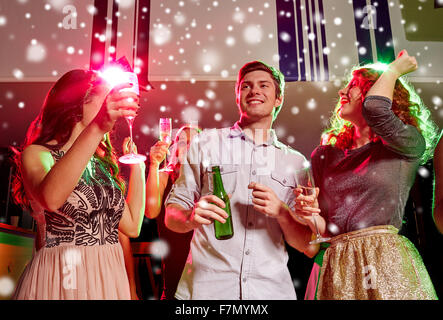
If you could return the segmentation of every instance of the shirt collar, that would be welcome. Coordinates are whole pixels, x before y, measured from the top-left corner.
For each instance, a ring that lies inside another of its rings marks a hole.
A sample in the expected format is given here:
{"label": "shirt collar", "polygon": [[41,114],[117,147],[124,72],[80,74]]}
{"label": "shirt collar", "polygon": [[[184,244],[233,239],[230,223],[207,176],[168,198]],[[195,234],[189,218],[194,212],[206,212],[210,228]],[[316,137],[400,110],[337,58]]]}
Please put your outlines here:
{"label": "shirt collar", "polygon": [[[241,127],[239,125],[238,120],[230,129],[229,137],[232,138],[239,137],[245,140],[249,140],[249,141],[253,142],[245,133]],[[281,148],[281,144],[278,140],[277,136],[274,129],[270,128],[270,136],[267,142],[263,143],[263,145],[273,145],[278,148]]]}

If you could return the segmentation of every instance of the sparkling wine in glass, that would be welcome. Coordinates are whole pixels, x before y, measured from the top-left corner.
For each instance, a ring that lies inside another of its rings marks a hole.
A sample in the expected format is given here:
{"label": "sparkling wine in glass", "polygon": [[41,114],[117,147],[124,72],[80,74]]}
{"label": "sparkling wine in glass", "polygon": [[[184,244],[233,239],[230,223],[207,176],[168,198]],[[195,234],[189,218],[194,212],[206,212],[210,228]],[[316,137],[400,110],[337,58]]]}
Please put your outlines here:
{"label": "sparkling wine in glass", "polygon": [[[135,164],[143,162],[146,160],[146,156],[139,154],[134,153],[133,133],[132,135],[133,129],[133,124],[135,117],[133,116],[127,116],[125,118],[128,124],[130,136],[130,148],[129,153],[124,155],[119,158],[119,162],[126,164]],[[138,79],[136,74],[131,72],[123,72],[122,77],[125,81],[134,85],[130,88],[125,88],[120,91],[131,91],[135,93],[139,96],[139,92]]]}
{"label": "sparkling wine in glass", "polygon": [[[315,200],[317,196],[315,189],[314,179],[312,173],[310,169],[310,165],[306,165],[303,169],[298,170],[296,174],[297,186],[298,188],[302,189],[302,194],[305,196],[313,196]],[[312,244],[316,244],[329,241],[332,238],[324,237],[322,236],[319,231],[316,220],[317,213],[313,213],[312,216],[316,231],[316,238],[308,243]]]}
{"label": "sparkling wine in glass", "polygon": [[[164,142],[171,143],[172,139],[172,118],[160,118],[159,121],[159,140]],[[167,161],[165,158],[163,168],[158,171],[170,171],[167,167]]]}

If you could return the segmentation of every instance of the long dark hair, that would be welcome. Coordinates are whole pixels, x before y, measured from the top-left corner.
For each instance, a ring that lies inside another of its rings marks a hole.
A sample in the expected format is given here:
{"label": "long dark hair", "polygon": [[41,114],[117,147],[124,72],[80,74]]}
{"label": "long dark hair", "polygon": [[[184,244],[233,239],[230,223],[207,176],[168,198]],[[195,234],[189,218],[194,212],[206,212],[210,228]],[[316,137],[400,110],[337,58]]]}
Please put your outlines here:
{"label": "long dark hair", "polygon": [[[16,203],[27,209],[30,209],[30,204],[25,192],[22,178],[21,165],[21,153],[28,146],[32,144],[42,145],[51,149],[59,149],[67,142],[71,135],[75,125],[83,119],[83,105],[89,102],[96,93],[97,85],[99,81],[94,71],[75,69],[64,74],[53,86],[49,91],[42,106],[40,113],[28,128],[24,142],[20,148],[12,148],[15,155],[13,160],[16,166],[16,173],[13,180],[12,189],[13,198]],[[102,141],[99,145],[94,155],[111,174],[113,179],[120,188],[125,192],[125,186],[123,181],[119,174],[119,169],[114,152],[108,132]],[[47,145],[51,140],[57,140],[57,145]]]}

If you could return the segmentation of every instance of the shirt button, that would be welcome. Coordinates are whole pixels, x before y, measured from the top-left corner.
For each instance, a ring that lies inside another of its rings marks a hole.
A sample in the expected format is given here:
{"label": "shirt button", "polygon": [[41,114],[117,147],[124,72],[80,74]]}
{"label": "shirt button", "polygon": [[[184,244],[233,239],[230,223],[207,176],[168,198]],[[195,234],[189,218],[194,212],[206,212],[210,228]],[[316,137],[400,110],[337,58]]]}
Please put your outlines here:
{"label": "shirt button", "polygon": [[243,282],[246,282],[247,280],[248,279],[244,277],[243,280]]}
{"label": "shirt button", "polygon": [[248,250],[250,249],[246,250],[245,254],[248,255],[250,254],[250,250]]}
{"label": "shirt button", "polygon": [[253,170],[252,173],[252,175],[256,175],[256,170]]}

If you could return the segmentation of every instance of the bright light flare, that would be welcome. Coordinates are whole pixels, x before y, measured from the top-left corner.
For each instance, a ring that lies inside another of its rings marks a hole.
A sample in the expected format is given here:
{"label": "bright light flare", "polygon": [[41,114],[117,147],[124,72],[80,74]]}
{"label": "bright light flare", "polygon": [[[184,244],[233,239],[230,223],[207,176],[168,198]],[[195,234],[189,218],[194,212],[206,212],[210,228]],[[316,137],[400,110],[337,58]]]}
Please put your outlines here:
{"label": "bright light flare", "polygon": [[139,95],[138,79],[136,74],[131,72],[127,72],[118,67],[113,66],[106,68],[103,72],[99,72],[100,77],[104,79],[110,86],[112,88],[118,85],[126,83],[132,84],[132,88],[125,88],[121,91],[131,91]]}

